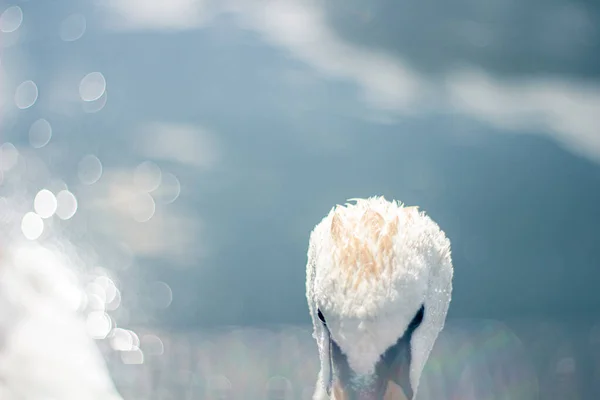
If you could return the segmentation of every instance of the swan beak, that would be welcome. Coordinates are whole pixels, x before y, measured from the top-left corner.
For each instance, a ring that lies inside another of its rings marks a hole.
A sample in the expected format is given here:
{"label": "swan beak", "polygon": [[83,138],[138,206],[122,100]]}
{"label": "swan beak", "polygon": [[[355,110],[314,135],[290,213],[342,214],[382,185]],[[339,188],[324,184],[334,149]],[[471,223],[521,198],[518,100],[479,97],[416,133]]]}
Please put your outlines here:
{"label": "swan beak", "polygon": [[412,392],[410,389],[410,385],[407,390],[409,392],[407,393],[398,385],[393,381],[389,380],[383,399],[384,400],[408,400],[412,399]]}
{"label": "swan beak", "polygon": [[412,400],[412,392],[409,385],[406,390],[392,380],[388,380],[387,382],[374,382],[373,384],[354,389],[350,386],[341,384],[338,380],[333,387],[333,399],[336,400]]}
{"label": "swan beak", "polygon": [[412,400],[414,392],[410,380],[410,346],[405,339],[400,339],[396,345],[387,350],[377,364],[373,375],[367,376],[359,376],[352,372],[335,343],[333,348],[335,376],[333,380],[332,394],[334,400]]}

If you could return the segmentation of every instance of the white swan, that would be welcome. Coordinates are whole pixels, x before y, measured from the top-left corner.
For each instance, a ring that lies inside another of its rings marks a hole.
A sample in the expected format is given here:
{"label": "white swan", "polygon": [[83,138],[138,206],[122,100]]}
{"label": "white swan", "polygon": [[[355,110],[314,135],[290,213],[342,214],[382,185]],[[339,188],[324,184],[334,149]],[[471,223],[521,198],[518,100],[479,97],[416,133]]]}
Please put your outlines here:
{"label": "white swan", "polygon": [[311,233],[308,252],[306,293],[319,351],[321,368],[313,398],[317,400],[389,399],[412,398],[416,396],[421,373],[435,341],[444,324],[451,297],[453,271],[449,241],[436,223],[415,207],[406,207],[395,202],[389,202],[382,197],[355,199],[356,203],[334,207]]}
{"label": "white swan", "polygon": [[71,273],[60,253],[32,242],[8,243],[4,240],[0,249],[0,399],[13,400],[23,399],[90,400],[122,400],[111,380],[101,355],[93,340],[87,334],[85,320],[76,312],[82,296],[75,278]]}

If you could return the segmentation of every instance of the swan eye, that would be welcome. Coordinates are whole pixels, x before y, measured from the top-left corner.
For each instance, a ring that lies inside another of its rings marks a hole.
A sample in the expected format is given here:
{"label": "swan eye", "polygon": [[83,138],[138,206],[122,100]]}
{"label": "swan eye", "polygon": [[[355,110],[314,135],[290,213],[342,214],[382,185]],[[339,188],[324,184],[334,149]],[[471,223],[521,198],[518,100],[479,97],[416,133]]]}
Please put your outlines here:
{"label": "swan eye", "polygon": [[424,305],[421,305],[420,309],[418,310],[410,324],[410,330],[413,331],[420,326],[423,320],[424,316]]}
{"label": "swan eye", "polygon": [[318,309],[318,317],[321,322],[325,325],[326,325],[326,322],[324,317],[320,309]]}

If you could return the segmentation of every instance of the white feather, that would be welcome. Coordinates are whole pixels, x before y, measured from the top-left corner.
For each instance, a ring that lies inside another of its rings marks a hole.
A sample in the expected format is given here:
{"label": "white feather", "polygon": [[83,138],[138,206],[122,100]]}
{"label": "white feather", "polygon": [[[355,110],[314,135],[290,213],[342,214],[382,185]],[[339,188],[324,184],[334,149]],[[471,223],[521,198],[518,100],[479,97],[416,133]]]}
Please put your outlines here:
{"label": "white feather", "polygon": [[[444,324],[451,297],[453,269],[450,253],[450,243],[437,224],[424,214],[395,202],[386,201],[382,196],[366,199],[353,199],[357,203],[334,207],[311,233],[308,253],[306,293],[320,354],[321,368],[320,378],[327,370],[325,347],[322,341],[324,328],[316,315],[319,308],[325,315],[328,328],[333,338],[347,356],[351,368],[358,374],[368,375],[372,372],[381,355],[402,336],[421,304],[425,305],[425,315],[422,324],[413,334],[410,378],[413,389],[416,395],[421,373],[435,341]],[[346,238],[336,240],[332,235],[332,225],[337,217],[339,223],[348,227],[350,240],[358,240],[382,265],[376,265],[376,274],[364,277],[364,269],[368,267],[360,258],[352,259],[349,265],[342,265],[339,255],[346,251],[339,246],[350,246]],[[362,226],[361,217],[368,211],[380,216],[387,230],[394,223],[397,229],[391,237],[391,255],[384,257],[376,252],[381,251],[381,245],[370,242],[369,226]],[[323,390],[321,378],[315,392],[315,400]]]}

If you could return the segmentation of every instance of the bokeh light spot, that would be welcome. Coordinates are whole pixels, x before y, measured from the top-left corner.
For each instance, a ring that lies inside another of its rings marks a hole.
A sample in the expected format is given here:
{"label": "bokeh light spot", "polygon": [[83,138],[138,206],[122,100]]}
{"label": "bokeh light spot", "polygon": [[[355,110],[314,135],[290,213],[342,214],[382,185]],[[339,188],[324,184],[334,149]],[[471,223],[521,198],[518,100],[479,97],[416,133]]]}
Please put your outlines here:
{"label": "bokeh light spot", "polygon": [[141,342],[141,346],[144,352],[149,355],[162,355],[164,352],[164,345],[162,341],[158,336],[150,334],[145,334],[147,335],[142,336]]}
{"label": "bokeh light spot", "polygon": [[90,298],[94,296],[96,296],[102,304],[102,309],[104,309],[104,305],[106,302],[106,294],[103,287],[97,283],[96,282],[92,282],[87,285],[86,290],[87,293]]}
{"label": "bokeh light spot", "polygon": [[34,212],[28,212],[23,216],[21,224],[21,229],[25,237],[30,240],[35,240],[39,238],[43,232],[44,228],[44,224],[42,218]]}
{"label": "bokeh light spot", "polygon": [[17,87],[14,98],[15,103],[18,108],[22,109],[26,109],[34,105],[37,100],[38,96],[38,87],[32,80],[28,80],[23,82]]}
{"label": "bokeh light spot", "polygon": [[146,193],[140,193],[132,197],[130,205],[130,209],[133,219],[138,222],[146,222],[150,220],[153,216],[155,212],[155,204],[154,200],[150,194]]}
{"label": "bokeh light spot", "polygon": [[64,41],[69,42],[77,40],[81,38],[84,34],[87,26],[85,17],[81,14],[71,14],[62,21],[60,28],[60,38]]}
{"label": "bokeh light spot", "polygon": [[139,189],[147,192],[151,192],[157,189],[161,183],[162,174],[160,168],[154,163],[150,161],[145,161],[140,164],[135,168],[134,173],[134,183],[137,187]]}
{"label": "bokeh light spot", "polygon": [[102,174],[102,165],[99,159],[94,155],[89,154],[83,157],[80,161],[78,165],[78,176],[80,180],[83,184],[89,185],[93,184],[99,180]]}
{"label": "bokeh light spot", "polygon": [[18,6],[11,6],[6,9],[0,16],[0,31],[7,33],[13,32],[17,30],[21,26],[23,19],[23,14],[22,9]]}
{"label": "bokeh light spot", "polygon": [[129,351],[134,349],[134,345],[132,336],[126,329],[116,328],[112,331],[110,340],[111,346],[114,350],[119,351]]}
{"label": "bokeh light spot", "polygon": [[112,302],[115,298],[117,293],[117,289],[113,281],[108,277],[103,275],[98,277],[94,281],[95,284],[101,287],[105,296],[105,303],[107,304]]}
{"label": "bokeh light spot", "polygon": [[155,282],[150,285],[150,289],[149,293],[151,294],[151,301],[155,307],[161,309],[165,309],[169,307],[172,301],[173,297],[172,290],[169,285],[164,282]]}
{"label": "bokeh light spot", "polygon": [[47,145],[51,139],[52,133],[52,128],[49,122],[45,119],[42,118],[35,121],[31,126],[29,132],[29,141],[31,146],[35,148],[41,148]]}
{"label": "bokeh light spot", "polygon": [[5,143],[0,146],[0,170],[7,171],[11,169],[16,165],[18,161],[19,153],[15,146],[11,143]]}
{"label": "bokeh light spot", "polygon": [[107,91],[105,90],[101,97],[96,100],[92,101],[84,102],[82,104],[82,108],[85,113],[96,113],[102,110],[105,106],[107,102]]}
{"label": "bokeh light spot", "polygon": [[133,349],[134,350],[121,352],[121,359],[124,364],[130,364],[134,365],[139,364],[143,364],[144,360],[144,356],[142,352],[139,348],[135,348]]}
{"label": "bokeh light spot", "polygon": [[34,200],[34,209],[37,214],[42,218],[49,218],[53,216],[57,209],[57,200],[53,193],[47,189],[43,189],[38,192]]}
{"label": "bokeh light spot", "polygon": [[127,330],[128,334],[130,335],[132,339],[132,343],[134,347],[139,348],[140,346],[140,340],[138,336],[135,332],[131,330]]}
{"label": "bokeh light spot", "polygon": [[269,379],[267,383],[266,392],[266,396],[269,400],[273,399],[282,400],[292,399],[293,395],[293,387],[289,379],[281,376],[274,376]]}
{"label": "bokeh light spot", "polygon": [[118,309],[121,303],[121,294],[118,288],[115,288],[115,293],[113,298],[106,302],[106,309],[112,311]]}
{"label": "bokeh light spot", "polygon": [[556,373],[560,375],[567,375],[574,374],[576,369],[576,363],[573,357],[564,357],[557,362],[556,367]]}
{"label": "bokeh light spot", "polygon": [[77,200],[75,196],[71,192],[67,190],[62,190],[56,195],[57,201],[57,207],[56,214],[59,218],[63,220],[67,220],[73,217],[77,210],[78,206]]}
{"label": "bokeh light spot", "polygon": [[222,375],[215,375],[208,378],[208,391],[211,398],[219,398],[217,399],[226,398],[226,399],[230,398],[232,390],[232,385],[230,381],[226,376]]}
{"label": "bokeh light spot", "polygon": [[99,99],[104,93],[106,89],[106,81],[102,73],[98,72],[93,72],[86,75],[80,82],[79,89],[79,93],[82,100],[88,102],[94,101]]}
{"label": "bokeh light spot", "polygon": [[163,173],[162,175],[161,182],[159,187],[154,194],[163,203],[168,204],[173,202],[179,197],[181,189],[179,180],[176,176],[170,173]]}
{"label": "bokeh light spot", "polygon": [[86,295],[87,301],[86,306],[88,310],[93,311],[103,311],[103,313],[106,309],[105,304],[105,300],[104,296],[100,296],[96,294],[91,293]]}
{"label": "bokeh light spot", "polygon": [[109,316],[105,312],[101,311],[93,311],[88,314],[86,321],[86,328],[88,333],[92,338],[97,339],[102,339],[106,338],[110,331],[112,326],[112,322]]}

